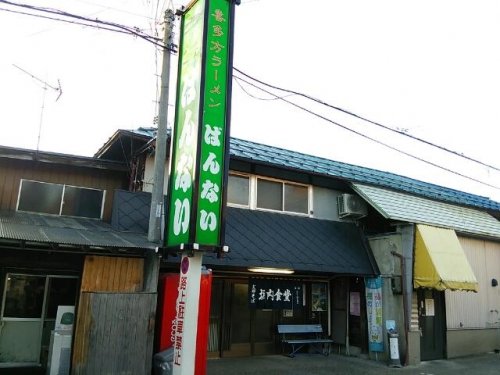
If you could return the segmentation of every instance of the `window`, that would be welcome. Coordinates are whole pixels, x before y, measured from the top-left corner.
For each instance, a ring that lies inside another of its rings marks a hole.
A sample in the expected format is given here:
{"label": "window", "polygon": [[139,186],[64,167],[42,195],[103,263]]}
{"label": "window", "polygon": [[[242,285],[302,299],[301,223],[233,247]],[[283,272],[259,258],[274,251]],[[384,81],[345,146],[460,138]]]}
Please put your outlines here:
{"label": "window", "polygon": [[308,196],[308,187],[306,186],[257,178],[257,208],[269,209],[274,210],[307,214],[309,213]]}
{"label": "window", "polygon": [[41,182],[26,180],[21,180],[18,208],[19,211],[25,211],[61,215],[95,218],[101,218],[105,195],[103,190],[84,188],[66,185]]}
{"label": "window", "polygon": [[41,318],[45,289],[45,277],[30,275],[20,275],[8,274],[6,280],[5,303],[4,311],[3,315],[6,317],[19,318]]}
{"label": "window", "polygon": [[257,207],[260,208],[276,210],[282,211],[283,209],[282,203],[283,199],[283,183],[279,182],[258,179],[257,188]]}
{"label": "window", "polygon": [[285,183],[284,186],[285,193],[284,208],[285,211],[295,212],[302,213],[308,213],[308,188],[305,186],[297,185],[293,185]]}
{"label": "window", "polygon": [[228,203],[240,205],[249,206],[249,177],[245,176],[237,175],[229,175],[228,180],[228,184],[227,199]]}

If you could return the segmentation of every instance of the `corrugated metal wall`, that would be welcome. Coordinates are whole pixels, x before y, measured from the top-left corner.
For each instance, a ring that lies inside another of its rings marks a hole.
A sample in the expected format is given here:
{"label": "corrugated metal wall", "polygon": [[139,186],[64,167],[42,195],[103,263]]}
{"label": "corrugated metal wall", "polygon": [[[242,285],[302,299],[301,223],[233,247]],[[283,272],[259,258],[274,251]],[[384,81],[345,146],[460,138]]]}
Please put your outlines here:
{"label": "corrugated metal wall", "polygon": [[500,300],[500,286],[492,287],[490,282],[494,278],[500,280],[500,243],[493,242],[480,239],[467,238],[459,236],[459,240],[464,251],[478,281],[479,285],[479,289],[478,293],[469,292],[449,291],[445,291],[447,323],[447,329],[488,328],[498,326],[499,322]]}
{"label": "corrugated metal wall", "polygon": [[112,171],[80,167],[59,165],[12,159],[8,160],[2,159],[0,162],[0,210],[15,210],[16,208],[19,191],[19,187],[21,179],[26,179],[44,182],[55,183],[106,190],[106,198],[103,219],[110,222],[114,190],[126,187],[126,178],[125,173]]}

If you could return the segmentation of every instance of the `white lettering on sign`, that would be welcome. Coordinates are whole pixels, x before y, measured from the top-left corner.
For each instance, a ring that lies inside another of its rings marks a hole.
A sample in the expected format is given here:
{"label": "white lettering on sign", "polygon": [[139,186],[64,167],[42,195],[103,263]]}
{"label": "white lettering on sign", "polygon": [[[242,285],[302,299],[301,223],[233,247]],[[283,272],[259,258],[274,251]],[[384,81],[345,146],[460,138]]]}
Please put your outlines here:
{"label": "white lettering on sign", "polygon": [[192,155],[182,154],[179,161],[177,165],[177,174],[174,185],[175,190],[181,189],[184,193],[191,187],[192,183],[192,177],[191,172],[193,168],[194,161]]}
{"label": "white lettering on sign", "polygon": [[214,231],[216,230],[217,226],[217,218],[214,212],[208,212],[205,210],[201,210],[200,223],[200,228],[205,231],[207,230]]}
{"label": "white lettering on sign", "polygon": [[175,205],[174,216],[173,231],[175,235],[179,235],[181,232],[186,233],[188,229],[189,225],[190,217],[190,204],[189,199],[185,198],[182,202],[178,198],[173,205]]}
{"label": "white lettering on sign", "polygon": [[195,100],[197,96],[196,89],[196,79],[192,76],[190,77],[185,79],[181,95],[181,108],[185,108]]}
{"label": "white lettering on sign", "polygon": [[256,299],[256,285],[254,284],[252,284],[251,293],[251,298],[250,303],[254,303],[256,302],[255,297]]}
{"label": "white lettering on sign", "polygon": [[204,171],[206,171],[210,170],[211,174],[215,174],[219,173],[220,169],[220,164],[218,163],[216,154],[212,152],[210,152],[202,167]]}
{"label": "white lettering on sign", "polygon": [[176,320],[175,329],[174,336],[175,334],[174,349],[174,363],[180,366],[182,357],[181,355],[182,351],[183,341],[184,324],[186,304],[187,290],[187,276],[181,276],[179,281],[178,296],[176,304]]}
{"label": "white lettering on sign", "polygon": [[205,128],[205,133],[204,140],[206,144],[214,146],[221,146],[220,140],[220,136],[222,131],[222,127],[212,126],[206,123]]}
{"label": "white lettering on sign", "polygon": [[185,111],[184,120],[182,131],[182,132],[179,138],[179,148],[183,148],[185,146],[190,146],[192,143],[194,139],[196,127],[194,122],[192,119],[192,111],[189,109]]}
{"label": "white lettering on sign", "polygon": [[220,190],[217,184],[211,182],[210,180],[206,180],[202,185],[202,189],[201,196],[202,199],[206,199],[211,203],[217,202],[218,200],[218,194]]}

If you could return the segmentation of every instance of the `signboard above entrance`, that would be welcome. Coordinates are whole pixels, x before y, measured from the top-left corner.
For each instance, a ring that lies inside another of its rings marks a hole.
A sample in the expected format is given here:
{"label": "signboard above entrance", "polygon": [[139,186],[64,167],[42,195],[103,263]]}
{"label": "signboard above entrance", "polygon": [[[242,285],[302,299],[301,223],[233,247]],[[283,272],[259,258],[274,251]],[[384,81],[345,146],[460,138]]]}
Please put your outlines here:
{"label": "signboard above entrance", "polygon": [[295,281],[268,279],[263,279],[251,278],[249,281],[248,300],[250,308],[259,309],[283,309],[294,310],[303,308],[303,297],[302,284]]}

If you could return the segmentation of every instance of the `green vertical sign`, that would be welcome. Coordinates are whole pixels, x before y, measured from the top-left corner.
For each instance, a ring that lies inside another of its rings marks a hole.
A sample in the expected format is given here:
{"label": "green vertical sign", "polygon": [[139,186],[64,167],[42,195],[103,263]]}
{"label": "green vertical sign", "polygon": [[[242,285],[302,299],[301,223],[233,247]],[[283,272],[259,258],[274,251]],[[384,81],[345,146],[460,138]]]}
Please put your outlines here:
{"label": "green vertical sign", "polygon": [[227,180],[227,150],[229,138],[229,118],[232,57],[232,30],[233,0],[197,0],[184,13],[182,19],[176,109],[170,164],[170,175],[168,193],[168,211],[166,229],[166,247],[188,246],[198,244],[197,248],[222,246],[224,224],[225,187]]}
{"label": "green vertical sign", "polygon": [[208,245],[219,245],[221,225],[221,214],[223,206],[224,162],[227,132],[226,131],[226,105],[228,98],[228,92],[227,87],[229,62],[228,55],[231,44],[229,21],[230,13],[230,4],[228,0],[213,0],[209,1],[206,40],[205,79],[203,111],[200,145],[201,150],[199,187],[198,192],[198,202],[196,234],[195,242]]}
{"label": "green vertical sign", "polygon": [[193,192],[196,179],[196,161],[198,150],[198,143],[202,61],[204,14],[205,1],[198,1],[184,13],[182,23],[176,105],[176,112],[172,142],[170,164],[170,175],[168,191],[168,212],[166,232],[166,238],[167,246],[175,246],[190,243],[190,227],[193,203]]}

